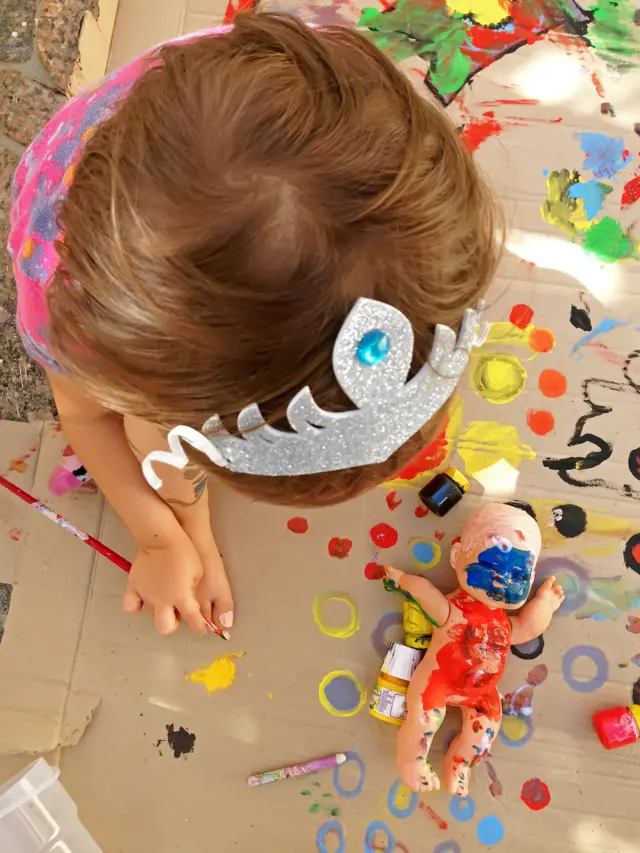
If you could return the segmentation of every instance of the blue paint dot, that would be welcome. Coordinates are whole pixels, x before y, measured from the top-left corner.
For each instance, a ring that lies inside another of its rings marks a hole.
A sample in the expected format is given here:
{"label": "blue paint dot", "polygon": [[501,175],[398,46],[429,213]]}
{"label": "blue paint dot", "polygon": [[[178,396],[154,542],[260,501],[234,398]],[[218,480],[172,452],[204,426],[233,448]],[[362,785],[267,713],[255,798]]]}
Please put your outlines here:
{"label": "blue paint dot", "polygon": [[412,553],[416,560],[427,565],[433,561],[435,554],[432,543],[421,541],[419,542],[415,542],[412,547]]}
{"label": "blue paint dot", "polygon": [[388,355],[391,344],[390,338],[388,334],[377,328],[366,333],[361,339],[357,347],[356,354],[359,361],[366,366],[372,366],[380,362]]}
{"label": "blue paint dot", "polygon": [[477,828],[477,835],[478,839],[482,844],[489,845],[493,845],[499,843],[504,837],[505,832],[503,824],[497,816],[488,816],[479,821]]}
{"label": "blue paint dot", "polygon": [[460,822],[467,822],[473,819],[476,809],[475,802],[471,796],[459,797],[453,796],[450,801],[449,806],[449,812],[454,819]]}
{"label": "blue paint dot", "polygon": [[337,676],[328,683],[324,690],[325,695],[330,705],[336,710],[343,712],[348,712],[353,710],[358,707],[361,697],[357,687],[353,680],[346,675]]}

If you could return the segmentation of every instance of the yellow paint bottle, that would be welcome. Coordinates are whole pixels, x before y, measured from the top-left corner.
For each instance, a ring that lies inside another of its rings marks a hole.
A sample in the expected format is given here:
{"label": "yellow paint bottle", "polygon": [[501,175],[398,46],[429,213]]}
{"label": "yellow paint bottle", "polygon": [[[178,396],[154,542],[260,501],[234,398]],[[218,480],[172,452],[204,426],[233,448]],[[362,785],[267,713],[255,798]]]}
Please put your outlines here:
{"label": "yellow paint bottle", "polygon": [[382,721],[396,725],[401,725],[406,717],[406,695],[410,679],[422,657],[420,650],[398,643],[393,643],[389,648],[373,691],[370,706],[371,715]]}
{"label": "yellow paint bottle", "polygon": [[433,624],[427,619],[418,605],[413,601],[405,599],[403,609],[403,627],[405,634],[405,645],[418,650],[425,651],[429,646],[431,642],[433,631]]}

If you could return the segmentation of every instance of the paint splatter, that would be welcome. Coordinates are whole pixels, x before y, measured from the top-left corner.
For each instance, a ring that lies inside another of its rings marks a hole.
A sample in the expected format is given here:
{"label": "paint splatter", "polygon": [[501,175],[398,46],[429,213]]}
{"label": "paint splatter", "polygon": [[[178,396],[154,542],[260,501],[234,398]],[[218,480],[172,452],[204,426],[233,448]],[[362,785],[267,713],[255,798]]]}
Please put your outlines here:
{"label": "paint splatter", "polygon": [[518,304],[513,306],[509,316],[510,322],[519,329],[525,330],[532,321],[534,314],[533,308],[525,304]]}
{"label": "paint splatter", "polygon": [[402,502],[402,499],[396,499],[396,492],[392,491],[387,494],[385,498],[388,508],[392,511],[399,507]]}
{"label": "paint splatter", "polygon": [[580,146],[585,155],[582,169],[592,171],[596,178],[606,178],[610,179],[627,166],[631,159],[631,154],[625,147],[623,137],[611,137],[604,134],[592,132],[575,133],[573,137],[580,141]]}
{"label": "paint splatter", "polygon": [[590,5],[593,10],[593,21],[588,30],[589,41],[596,53],[608,64],[619,70],[637,65],[637,57],[640,50],[640,40],[634,27],[634,15],[636,3],[632,0],[597,0]]}
{"label": "paint splatter", "polygon": [[547,198],[541,209],[542,216],[545,221],[561,230],[571,238],[576,236],[577,231],[587,229],[589,220],[586,211],[584,200],[580,198],[571,198],[569,194],[571,187],[581,182],[579,172],[563,169],[558,171],[550,171],[547,177]]}
{"label": "paint splatter", "polygon": [[477,357],[471,380],[472,385],[478,394],[488,401],[497,404],[504,404],[510,402],[518,396],[525,387],[527,376],[526,370],[520,362],[517,357],[503,353],[490,353]]}
{"label": "paint splatter", "polygon": [[592,322],[589,313],[583,308],[571,305],[570,321],[573,326],[578,329],[585,332],[590,332],[592,329]]}
{"label": "paint splatter", "polygon": [[236,674],[236,665],[231,658],[242,658],[245,653],[230,653],[213,661],[208,668],[194,671],[186,676],[185,678],[195,684],[202,684],[210,694],[218,690],[226,690],[234,683]]}
{"label": "paint splatter", "polygon": [[583,238],[583,246],[586,252],[594,256],[605,263],[612,263],[637,256],[638,245],[635,239],[625,233],[621,224],[611,217],[606,216],[587,230]]}
{"label": "paint splatter", "polygon": [[624,185],[621,202],[621,208],[624,209],[629,207],[635,203],[640,199],[640,175],[636,175]]}
{"label": "paint splatter", "polygon": [[495,117],[495,113],[491,111],[487,111],[480,117],[471,117],[469,121],[465,124],[460,136],[461,139],[471,151],[477,150],[481,144],[491,137],[499,135],[504,129],[502,125]]}
{"label": "paint splatter", "polygon": [[625,321],[614,318],[604,318],[598,325],[583,336],[574,344],[571,350],[571,354],[576,354],[580,349],[590,344],[596,337],[609,332],[617,328],[629,325],[629,321]]}
{"label": "paint splatter", "polygon": [[11,459],[9,466],[9,470],[22,474],[28,472],[28,467],[27,460],[29,457],[29,453],[21,457]]}
{"label": "paint splatter", "polygon": [[294,533],[298,534],[302,534],[307,532],[309,527],[307,519],[303,517],[293,517],[288,520],[287,525],[288,530]]}
{"label": "paint splatter", "polygon": [[333,537],[328,544],[328,552],[331,557],[339,559],[344,559],[348,557],[352,547],[353,542],[349,539],[342,539],[338,537]]}
{"label": "paint splatter", "polygon": [[523,459],[533,460],[536,455],[534,450],[528,445],[521,442],[515,426],[489,421],[474,421],[469,423],[460,438],[458,444],[458,453],[464,462],[467,475],[474,476],[502,460],[506,461],[514,468],[518,468]]}
{"label": "paint splatter", "polygon": [[555,337],[550,330],[536,327],[530,331],[528,339],[528,345],[534,352],[543,353],[547,353],[551,351],[555,345]]}
{"label": "paint splatter", "polygon": [[365,577],[369,580],[381,580],[384,576],[384,568],[376,562],[370,562],[365,565],[364,573]]}
{"label": "paint splatter", "polygon": [[589,221],[593,220],[604,207],[606,196],[613,191],[613,186],[592,179],[585,182],[581,181],[572,185],[569,189],[569,198],[574,199],[582,199],[584,202],[586,214]]}
{"label": "paint splatter", "polygon": [[538,778],[527,780],[523,785],[521,791],[521,799],[532,811],[539,811],[544,809],[551,803],[551,796],[548,786]]}
{"label": "paint splatter", "polygon": [[19,542],[24,531],[20,529],[14,527],[9,530],[9,537],[12,541]]}
{"label": "paint splatter", "polygon": [[423,518],[427,516],[429,512],[428,508],[422,505],[420,505],[415,508],[414,513],[415,517],[419,518]]}
{"label": "paint splatter", "polygon": [[6,621],[9,611],[11,601],[13,585],[12,584],[0,582],[0,642],[1,644],[4,634]]}
{"label": "paint splatter", "polygon": [[627,615],[627,622],[626,629],[629,633],[636,634],[640,634],[640,618],[636,616],[632,615]]}
{"label": "paint splatter", "polygon": [[429,806],[427,806],[423,801],[419,801],[419,808],[423,810],[428,817],[433,821],[440,830],[446,831],[448,828],[448,823],[436,812]]}
{"label": "paint splatter", "polygon": [[555,419],[552,413],[547,410],[539,410],[531,409],[527,411],[526,419],[527,424],[533,433],[540,436],[544,436],[550,433],[555,428]]}
{"label": "paint splatter", "polygon": [[397,543],[398,537],[398,532],[391,526],[385,523],[380,523],[370,528],[370,538],[375,545],[381,548],[391,548]]}
{"label": "paint splatter", "polygon": [[539,374],[538,385],[539,389],[543,395],[548,398],[558,398],[564,395],[567,389],[567,380],[564,374],[554,369],[545,369]]}
{"label": "paint splatter", "polygon": [[504,792],[503,786],[492,764],[488,760],[484,760],[484,765],[490,780],[489,791],[492,797],[496,798],[502,796]]}
{"label": "paint splatter", "polygon": [[614,118],[616,117],[616,113],[613,105],[609,102],[603,102],[600,106],[600,111],[602,115],[608,116]]}
{"label": "paint splatter", "polygon": [[176,731],[173,724],[166,725],[167,737],[168,746],[172,749],[175,758],[193,753],[195,747],[196,735],[181,727]]}
{"label": "paint splatter", "polygon": [[551,519],[554,526],[561,535],[566,538],[574,538],[584,533],[587,528],[587,513],[581,506],[572,504],[562,504],[553,508],[551,514]]}

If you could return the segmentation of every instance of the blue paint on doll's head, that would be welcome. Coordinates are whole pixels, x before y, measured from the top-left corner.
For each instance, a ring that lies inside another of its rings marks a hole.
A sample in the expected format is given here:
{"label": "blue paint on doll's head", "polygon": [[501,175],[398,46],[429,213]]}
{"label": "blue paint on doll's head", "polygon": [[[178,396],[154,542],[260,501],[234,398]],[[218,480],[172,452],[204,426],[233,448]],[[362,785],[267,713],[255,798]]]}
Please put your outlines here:
{"label": "blue paint on doll's head", "polygon": [[507,550],[504,546],[495,545],[479,554],[477,561],[466,567],[468,587],[484,591],[488,597],[498,602],[513,605],[524,603],[530,591],[535,560],[533,552],[512,547]]}

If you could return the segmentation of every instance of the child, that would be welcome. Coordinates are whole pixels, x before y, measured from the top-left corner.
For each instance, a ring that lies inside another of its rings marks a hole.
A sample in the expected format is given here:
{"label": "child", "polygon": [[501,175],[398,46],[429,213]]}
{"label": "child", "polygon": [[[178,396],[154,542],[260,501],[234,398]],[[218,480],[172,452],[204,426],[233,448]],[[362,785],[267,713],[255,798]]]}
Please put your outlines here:
{"label": "child", "polygon": [[436,322],[456,326],[489,284],[497,263],[499,215],[487,188],[444,112],[424,99],[361,33],[341,27],[313,29],[286,15],[239,16],[234,25],[176,40],[127,66],[69,102],[33,143],[16,171],[10,243],[19,295],[17,323],[28,352],[47,369],[62,423],[72,448],[139,544],[124,599],[126,612],[148,608],[160,633],[172,633],[181,617],[197,632],[206,631],[203,615],[228,630],[234,621],[231,591],[210,527],[206,475],[212,472],[256,500],[301,505],[330,505],[354,496],[394,476],[434,433],[437,422],[421,437],[416,433],[383,463],[291,477],[233,474],[194,452],[185,473],[162,466],[163,489],[154,493],[141,474],[140,461],[151,451],[166,447],[166,429],[183,424],[199,429],[215,413],[232,432],[241,409],[256,402],[269,425],[284,426],[286,406],[297,391],[309,384],[318,405],[333,412],[352,408],[331,369],[333,341],[358,297],[370,297],[398,308],[414,327],[414,371],[427,361]]}

